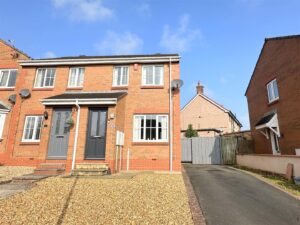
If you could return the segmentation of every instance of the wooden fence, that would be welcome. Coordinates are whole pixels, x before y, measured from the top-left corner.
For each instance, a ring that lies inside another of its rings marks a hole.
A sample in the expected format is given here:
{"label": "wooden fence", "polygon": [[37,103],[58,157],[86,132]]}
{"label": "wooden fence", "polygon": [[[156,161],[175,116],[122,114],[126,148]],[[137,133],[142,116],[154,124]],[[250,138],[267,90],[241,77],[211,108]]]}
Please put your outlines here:
{"label": "wooden fence", "polygon": [[252,141],[246,140],[242,137],[226,136],[218,136],[216,137],[206,137],[184,138],[181,140],[182,148],[182,162],[190,162],[194,164],[220,164],[231,165],[236,164],[236,153],[251,153],[252,149]]}

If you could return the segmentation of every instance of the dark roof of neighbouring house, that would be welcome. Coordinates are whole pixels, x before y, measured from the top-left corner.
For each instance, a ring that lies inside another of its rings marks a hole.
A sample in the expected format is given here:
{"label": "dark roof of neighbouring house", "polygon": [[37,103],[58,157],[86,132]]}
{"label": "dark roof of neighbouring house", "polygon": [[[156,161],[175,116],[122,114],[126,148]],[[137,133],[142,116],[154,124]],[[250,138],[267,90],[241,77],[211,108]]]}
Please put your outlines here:
{"label": "dark roof of neighbouring house", "polygon": [[267,115],[263,117],[259,120],[255,126],[259,126],[267,123],[272,119],[275,114],[274,112],[272,113]]}
{"label": "dark roof of neighbouring house", "polygon": [[125,91],[120,91],[118,92],[67,92],[63,94],[52,96],[44,99],[92,99],[111,98],[119,98],[128,93]]}
{"label": "dark roof of neighbouring house", "polygon": [[27,54],[21,50],[17,48],[13,45],[7,42],[2,39],[0,39],[0,43],[1,42],[6,45],[18,52],[24,55],[30,59],[32,58]]}
{"label": "dark roof of neighbouring house", "polygon": [[263,46],[261,50],[257,61],[253,71],[249,82],[245,92],[245,97],[249,88],[254,75],[255,74],[258,63],[260,60],[263,52],[265,48],[267,42],[270,41],[274,41],[290,39],[295,39],[300,38],[300,35],[290,35],[286,36],[282,36],[267,38],[265,38]]}
{"label": "dark roof of neighbouring house", "polygon": [[118,55],[100,56],[88,56],[84,55],[74,56],[68,56],[52,58],[45,58],[35,59],[38,60],[55,60],[72,59],[89,59],[96,58],[94,59],[100,58],[98,59],[107,58],[127,58],[144,57],[156,57],[163,56],[161,57],[175,56],[175,57],[180,55],[178,54],[162,54],[159,53],[155,54],[149,54],[125,55]]}
{"label": "dark roof of neighbouring house", "polygon": [[4,105],[5,104],[0,103],[0,110],[9,110],[9,108]]}

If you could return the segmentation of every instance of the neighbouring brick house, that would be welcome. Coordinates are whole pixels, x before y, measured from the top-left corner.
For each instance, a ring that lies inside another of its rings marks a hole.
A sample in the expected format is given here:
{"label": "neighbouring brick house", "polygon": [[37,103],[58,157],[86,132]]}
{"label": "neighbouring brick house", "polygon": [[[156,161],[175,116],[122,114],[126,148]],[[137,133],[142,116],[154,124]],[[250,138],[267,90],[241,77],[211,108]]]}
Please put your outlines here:
{"label": "neighbouring brick house", "polygon": [[20,60],[30,59],[30,56],[29,56],[9,43],[0,39],[0,163],[6,160],[13,154],[11,150],[14,145],[14,136],[15,134],[11,128],[16,125],[15,119],[18,115],[19,111],[17,105],[16,108],[14,102],[9,100],[10,96],[11,99],[18,98],[15,91],[19,88],[20,80],[20,66],[18,62]]}
{"label": "neighbouring brick house", "polygon": [[[38,165],[42,163],[65,163],[68,172],[71,168],[72,163],[107,163],[112,171],[124,169],[128,166],[130,170],[169,170],[180,171],[181,167],[180,131],[179,116],[180,106],[179,89],[170,91],[170,80],[179,79],[180,75],[179,63],[180,59],[177,54],[156,54],[154,55],[99,56],[61,57],[63,58],[20,60],[21,67],[18,76],[17,85],[13,92],[17,94],[16,102],[12,111],[16,110],[10,130],[13,134],[13,143],[1,151],[0,162],[12,165]],[[122,148],[116,146],[117,131],[125,136]],[[170,115],[170,98],[173,110]],[[23,96],[18,96],[21,91]],[[5,124],[9,123],[6,119]]]}
{"label": "neighbouring brick house", "polygon": [[295,155],[295,149],[300,148],[300,106],[299,102],[300,94],[300,35],[295,36],[290,36],[270,38],[266,38],[247,89],[245,93],[248,103],[251,131],[254,139],[255,152],[259,154],[270,154]]}
{"label": "neighbouring brick house", "polygon": [[193,127],[193,129],[198,131],[198,135],[201,137],[212,137],[217,135],[235,132],[239,132],[242,125],[236,117],[232,112],[208,97],[204,93],[204,88],[199,82],[196,88],[197,93],[181,110],[180,114],[181,120],[181,133],[182,137],[183,137],[190,123]]}

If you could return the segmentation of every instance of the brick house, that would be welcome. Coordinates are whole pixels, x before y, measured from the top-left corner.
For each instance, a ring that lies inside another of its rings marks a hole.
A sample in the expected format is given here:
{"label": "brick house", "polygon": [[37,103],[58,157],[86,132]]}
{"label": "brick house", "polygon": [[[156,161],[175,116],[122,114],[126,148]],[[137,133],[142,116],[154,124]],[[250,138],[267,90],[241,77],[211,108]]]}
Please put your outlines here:
{"label": "brick house", "polygon": [[[20,60],[30,59],[30,56],[13,46],[12,44],[0,39],[0,162],[6,161],[12,153],[9,149],[12,149],[14,144],[14,133],[11,128],[12,126],[16,126],[16,121],[13,119],[18,116],[19,110],[14,105],[13,99],[18,97],[14,94],[16,94],[16,90],[20,82],[20,74],[19,72],[21,68],[18,62]],[[12,101],[8,99],[11,97]]]}
{"label": "brick house", "polygon": [[300,95],[300,54],[300,35],[295,36],[290,36],[270,38],[265,39],[264,44],[245,94],[248,102],[249,113],[251,130],[254,142],[255,153],[259,154],[288,155],[295,155],[295,149],[300,148],[300,113],[299,115],[300,106],[298,103]]}
{"label": "brick house", "polygon": [[[177,54],[156,54],[154,55],[99,56],[62,57],[62,58],[19,60],[21,66],[18,76],[17,84],[13,93],[17,93],[16,102],[12,108],[12,112],[16,111],[13,123],[9,125],[13,136],[11,145],[7,145],[0,156],[0,162],[12,165],[32,165],[36,166],[42,163],[62,163],[66,165],[66,170],[70,171],[78,163],[107,163],[112,172],[129,167],[130,170],[161,170],[180,171],[181,165],[179,112],[180,106],[179,89],[170,89],[170,80],[179,79],[180,73],[179,63],[180,59]],[[118,142],[121,147],[116,146],[118,133],[120,138]],[[124,143],[119,143],[124,135]],[[173,109],[170,114],[170,104]]]}
{"label": "brick house", "polygon": [[199,81],[196,87],[196,95],[182,108],[180,112],[181,122],[181,135],[183,138],[189,124],[192,124],[194,130],[198,130],[198,136],[203,137],[211,137],[223,134],[231,133],[240,131],[242,125],[233,113],[204,94],[204,88]]}

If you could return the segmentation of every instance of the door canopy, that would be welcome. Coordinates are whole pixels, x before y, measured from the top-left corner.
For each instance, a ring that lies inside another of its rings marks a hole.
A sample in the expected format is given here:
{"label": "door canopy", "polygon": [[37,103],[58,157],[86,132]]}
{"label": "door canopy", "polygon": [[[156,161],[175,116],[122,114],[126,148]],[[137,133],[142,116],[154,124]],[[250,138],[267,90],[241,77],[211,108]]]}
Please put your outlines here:
{"label": "door canopy", "polygon": [[280,137],[280,133],[278,121],[277,113],[273,112],[261,118],[258,122],[255,127],[256,129],[261,131],[263,135],[264,134],[268,139],[268,134],[267,130],[269,129],[279,137]]}

